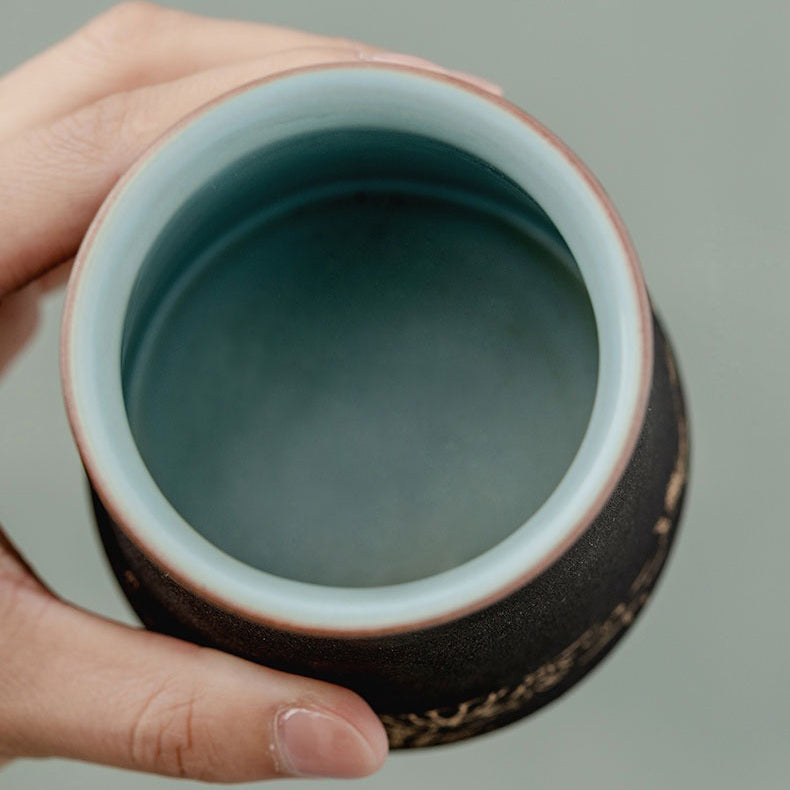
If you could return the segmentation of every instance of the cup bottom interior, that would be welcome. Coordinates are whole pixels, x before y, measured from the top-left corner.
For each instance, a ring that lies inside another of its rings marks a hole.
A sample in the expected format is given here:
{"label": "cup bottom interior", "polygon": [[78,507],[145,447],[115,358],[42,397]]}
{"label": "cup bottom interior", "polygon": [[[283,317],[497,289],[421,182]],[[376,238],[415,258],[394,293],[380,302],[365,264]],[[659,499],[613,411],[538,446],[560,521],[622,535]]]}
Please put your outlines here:
{"label": "cup bottom interior", "polygon": [[352,130],[290,141],[219,174],[173,218],[143,265],[127,314],[123,358],[124,395],[130,426],[143,459],[161,491],[191,526],[222,550],[248,564],[286,578],[330,586],[367,587],[411,581],[453,568],[494,546],[525,523],[555,489],[579,448],[591,413],[597,381],[598,345],[592,305],[573,259],[546,216],[525,193],[487,165],[451,147],[411,135]]}

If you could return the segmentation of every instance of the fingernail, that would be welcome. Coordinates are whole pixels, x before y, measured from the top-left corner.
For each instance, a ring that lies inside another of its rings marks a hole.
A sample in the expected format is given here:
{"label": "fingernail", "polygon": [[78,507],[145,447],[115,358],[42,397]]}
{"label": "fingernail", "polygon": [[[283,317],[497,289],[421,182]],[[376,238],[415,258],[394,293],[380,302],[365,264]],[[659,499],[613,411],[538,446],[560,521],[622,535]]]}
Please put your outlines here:
{"label": "fingernail", "polygon": [[355,727],[342,717],[322,709],[299,707],[279,711],[275,719],[275,754],[279,772],[295,776],[349,778],[365,776],[376,770],[383,760]]}
{"label": "fingernail", "polygon": [[478,76],[461,71],[447,69],[432,62],[416,56],[393,52],[375,52],[371,53],[363,53],[360,57],[365,60],[424,68],[446,74],[479,87],[486,91],[499,96],[504,94],[503,88],[497,84]]}

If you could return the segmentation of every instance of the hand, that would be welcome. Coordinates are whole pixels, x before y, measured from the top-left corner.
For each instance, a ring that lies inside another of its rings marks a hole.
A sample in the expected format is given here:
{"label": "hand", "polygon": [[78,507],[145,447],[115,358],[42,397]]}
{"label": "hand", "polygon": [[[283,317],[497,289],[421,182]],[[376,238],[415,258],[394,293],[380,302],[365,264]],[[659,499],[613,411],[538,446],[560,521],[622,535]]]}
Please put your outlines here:
{"label": "hand", "polygon": [[[226,654],[106,620],[67,604],[46,588],[0,532],[0,760],[23,756],[62,756],[162,774],[218,781],[240,781],[295,775],[357,777],[376,771],[387,755],[384,728],[365,702],[350,690],[264,668]],[[152,141],[191,110],[245,82],[292,67],[338,60],[393,60],[445,71],[416,58],[383,53],[370,46],[267,25],[211,19],[135,2],[119,5],[0,79],[0,369],[36,328],[38,294],[62,281],[90,220],[117,179]],[[459,75],[497,92],[484,81]]]}

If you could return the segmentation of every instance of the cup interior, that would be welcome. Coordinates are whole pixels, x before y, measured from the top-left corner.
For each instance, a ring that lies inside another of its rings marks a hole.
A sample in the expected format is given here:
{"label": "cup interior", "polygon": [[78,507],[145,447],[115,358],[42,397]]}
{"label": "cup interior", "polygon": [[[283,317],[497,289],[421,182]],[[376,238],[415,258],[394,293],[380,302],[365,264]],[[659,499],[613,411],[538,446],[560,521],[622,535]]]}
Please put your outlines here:
{"label": "cup interior", "polygon": [[422,579],[459,566],[505,540],[541,507],[566,473],[585,435],[596,394],[599,351],[593,306],[576,262],[558,229],[528,192],[488,162],[452,144],[415,133],[359,125],[299,133],[255,146],[202,181],[182,202],[151,242],[139,268],[124,319],[121,363],[124,403],[135,444],[156,485],[185,521],[217,548],[251,566],[283,578],[336,587],[373,587]]}
{"label": "cup interior", "polygon": [[299,69],[246,85],[195,113],[153,145],[113,189],[85,238],[70,281],[63,327],[62,374],[68,415],[91,482],[118,526],[159,568],[210,602],[250,619],[310,633],[363,635],[409,630],[473,612],[533,579],[581,535],[613,492],[637,440],[647,404],[652,366],[652,316],[637,262],[615,211],[591,175],[563,144],[514,105],[447,76],[400,65],[345,63]]}

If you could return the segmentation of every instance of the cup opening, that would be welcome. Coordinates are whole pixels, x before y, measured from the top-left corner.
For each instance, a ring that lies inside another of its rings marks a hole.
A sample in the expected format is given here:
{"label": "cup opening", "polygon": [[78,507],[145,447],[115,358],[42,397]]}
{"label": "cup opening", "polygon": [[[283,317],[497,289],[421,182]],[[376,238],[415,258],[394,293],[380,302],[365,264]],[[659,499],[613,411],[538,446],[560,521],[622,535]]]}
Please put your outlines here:
{"label": "cup opening", "polygon": [[[637,260],[613,208],[585,167],[543,127],[507,102],[445,75],[390,64],[356,63],[298,69],[239,88],[197,112],[156,143],[113,189],[86,236],[71,279],[63,325],[62,370],[67,411],[86,469],[115,522],[166,573],[215,604],[253,620],[313,633],[361,635],[405,630],[452,619],[500,598],[540,573],[583,533],[613,491],[635,445],[645,412],[652,371],[652,319]],[[261,508],[272,540],[261,550],[251,550]],[[307,407],[315,392],[327,395],[311,415]],[[221,481],[211,457],[226,459]],[[189,494],[187,481],[196,479],[205,490]]]}
{"label": "cup opening", "polygon": [[292,580],[341,587],[372,587],[413,581],[455,568],[495,546],[529,519],[561,481],[582,441],[595,398],[598,352],[594,312],[578,268],[554,224],[522,188],[480,159],[443,142],[419,135],[378,129],[346,128],[302,134],[249,152],[203,183],[161,230],[139,270],[125,320],[122,359],[125,404],[134,440],[155,483],[184,520],[220,550],[258,569]]}

